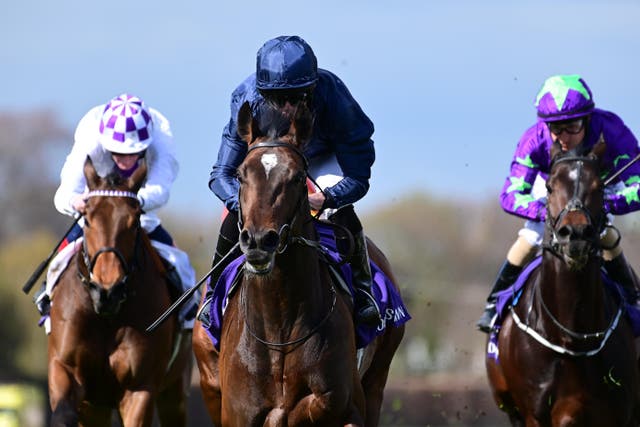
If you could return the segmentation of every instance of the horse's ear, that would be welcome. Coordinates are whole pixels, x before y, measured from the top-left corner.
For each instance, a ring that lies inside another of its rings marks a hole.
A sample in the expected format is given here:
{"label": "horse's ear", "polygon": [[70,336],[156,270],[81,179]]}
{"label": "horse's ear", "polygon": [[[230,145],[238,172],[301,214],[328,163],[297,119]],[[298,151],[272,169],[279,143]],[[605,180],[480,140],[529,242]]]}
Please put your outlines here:
{"label": "horse's ear", "polygon": [[127,185],[130,190],[135,193],[140,189],[146,177],[148,169],[146,159],[142,158],[140,161],[140,163],[136,169],[128,179],[127,181]]}
{"label": "horse's ear", "polygon": [[552,164],[556,158],[561,154],[562,154],[562,148],[560,144],[557,140],[555,140],[552,145],[550,151],[550,159]]}
{"label": "horse's ear", "polygon": [[603,159],[607,147],[606,143],[604,139],[603,133],[601,133],[599,138],[597,142],[594,146],[589,155],[594,157],[598,159],[599,160]]}
{"label": "horse's ear", "polygon": [[295,135],[295,139],[298,146],[302,146],[311,139],[313,128],[313,116],[309,108],[303,103],[302,106],[296,110],[296,114],[292,123],[290,131]]}
{"label": "horse's ear", "polygon": [[83,170],[86,179],[88,189],[93,189],[98,187],[101,179],[96,170],[90,157],[87,155],[84,165]]}
{"label": "horse's ear", "polygon": [[249,145],[257,136],[256,129],[257,125],[252,114],[251,104],[246,100],[241,107],[238,113],[237,122],[237,132],[240,137]]}

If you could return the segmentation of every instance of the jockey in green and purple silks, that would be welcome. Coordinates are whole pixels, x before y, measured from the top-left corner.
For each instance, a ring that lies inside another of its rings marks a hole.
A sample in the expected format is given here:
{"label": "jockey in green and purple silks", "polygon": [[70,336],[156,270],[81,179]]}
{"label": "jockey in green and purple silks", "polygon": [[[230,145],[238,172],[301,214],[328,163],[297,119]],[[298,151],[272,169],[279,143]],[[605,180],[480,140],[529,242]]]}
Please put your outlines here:
{"label": "jockey in green and purple silks", "polygon": [[[546,191],[545,184],[551,165],[550,151],[554,142],[558,142],[564,152],[578,148],[587,153],[602,136],[608,147],[603,162],[604,180],[621,169],[640,152],[637,139],[618,116],[614,113],[596,108],[591,91],[583,79],[577,75],[557,75],[547,79],[535,100],[538,121],[525,132],[518,143],[511,165],[510,172],[503,187],[500,197],[502,208],[508,213],[527,219],[515,242],[509,251],[488,298],[484,313],[477,325],[480,330],[490,332],[495,314],[495,293],[511,285],[526,263],[532,259],[542,243],[546,210]],[[620,174],[605,190],[605,209],[611,222],[611,215],[621,215],[640,209],[640,162],[633,164]],[[611,277],[623,286],[632,300],[637,298],[630,271],[619,244],[619,234],[615,228],[607,227],[601,238],[604,247],[609,249],[603,250],[604,265]]]}

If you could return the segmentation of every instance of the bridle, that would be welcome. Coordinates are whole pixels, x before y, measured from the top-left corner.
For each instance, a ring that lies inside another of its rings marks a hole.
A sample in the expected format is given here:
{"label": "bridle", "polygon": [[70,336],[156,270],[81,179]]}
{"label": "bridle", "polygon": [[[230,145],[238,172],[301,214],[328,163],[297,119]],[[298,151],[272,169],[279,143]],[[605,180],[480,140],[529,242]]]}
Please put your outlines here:
{"label": "bridle", "polygon": [[[301,195],[298,200],[291,219],[283,224],[278,231],[278,245],[276,251],[279,254],[283,253],[292,241],[297,241],[296,236],[292,236],[292,230],[302,211],[302,204],[307,196],[306,191],[301,191]],[[304,173],[307,178],[310,178],[308,172],[308,162],[305,155],[299,148],[292,144],[273,140],[256,143],[248,149],[247,154],[257,149],[274,148],[280,147],[289,149],[302,159]],[[239,195],[238,200],[238,226],[240,233],[244,226],[242,216],[242,208]],[[302,185],[306,185],[303,180]]]}
{"label": "bridle", "polygon": [[[101,247],[91,257],[87,245],[87,239],[83,237],[82,248],[82,258],[78,257],[78,264],[82,260],[87,273],[83,273],[83,268],[78,268],[78,275],[81,281],[92,295],[94,293],[101,294],[103,287],[94,280],[93,270],[99,256],[106,253],[114,253],[123,268],[124,274],[122,278],[115,284],[111,288],[110,292],[111,294],[120,296],[120,302],[124,302],[127,297],[127,284],[130,274],[134,271],[137,262],[140,245],[141,226],[138,218],[136,226],[136,233],[134,247],[134,258],[131,262],[127,261],[122,253],[118,248],[110,246]],[[86,197],[125,197],[134,199],[139,202],[136,194],[128,191],[112,190],[95,190],[88,193]]]}
{"label": "bridle", "polygon": [[[259,337],[253,330],[248,323],[246,314],[248,311],[244,287],[241,288],[241,306],[245,312],[244,319],[247,330],[252,337],[265,346],[280,349],[284,347],[297,345],[306,341],[318,331],[320,327],[326,323],[334,311],[337,299],[337,294],[335,288],[332,283],[331,287],[332,297],[331,306],[325,315],[304,335],[298,338],[284,342],[271,342]],[[313,241],[297,235],[292,234],[293,227],[303,210],[303,204],[306,198],[308,197],[306,191],[301,191],[301,195],[296,203],[296,207],[292,216],[291,220],[282,225],[278,233],[279,242],[276,251],[277,254],[281,254],[288,248],[291,243],[296,243],[316,249],[322,248],[318,242]],[[305,155],[299,148],[292,144],[279,141],[272,140],[256,143],[248,149],[247,154],[257,149],[276,148],[285,148],[289,149],[302,159],[304,168],[305,177],[310,179],[319,188],[316,182],[308,175],[308,162]],[[241,232],[243,227],[241,204],[241,198],[238,196],[238,227]],[[306,181],[302,181],[302,185],[306,187]]]}
{"label": "bridle", "polygon": [[[524,322],[516,312],[513,305],[510,306],[510,311],[515,324],[523,331],[547,348],[557,353],[577,357],[589,357],[597,354],[602,350],[618,324],[624,310],[624,302],[623,297],[619,295],[618,305],[616,314],[612,316],[608,326],[605,330],[588,333],[576,332],[565,327],[551,312],[543,299],[538,285],[535,289],[526,311],[527,315]],[[556,159],[552,165],[561,162],[577,162],[576,183],[572,197],[554,219],[548,215],[545,223],[550,232],[551,242],[543,245],[543,249],[562,259],[564,252],[564,245],[560,242],[563,237],[558,235],[559,230],[557,226],[569,212],[581,212],[587,219],[587,224],[596,227],[597,232],[592,239],[588,239],[590,245],[588,256],[600,256],[601,248],[599,240],[599,236],[606,226],[604,210],[597,221],[579,198],[580,190],[580,179],[584,162],[593,162],[597,160],[591,157],[573,156],[569,156]],[[533,303],[536,296],[545,313],[560,331],[575,340],[582,341],[597,339],[599,343],[589,350],[583,351],[575,351],[551,342],[531,326],[529,322],[529,317],[533,310]]]}
{"label": "bridle", "polygon": [[[601,250],[599,240],[599,236],[606,226],[606,216],[603,208],[600,215],[596,221],[591,211],[587,208],[579,197],[580,191],[580,179],[585,162],[595,162],[595,158],[580,156],[567,156],[555,160],[551,167],[552,170],[554,165],[561,162],[576,162],[577,170],[574,189],[572,197],[555,218],[547,214],[545,225],[550,234],[550,242],[543,244],[543,248],[550,251],[555,255],[562,257],[564,254],[564,244],[561,242],[566,241],[566,236],[562,235],[563,231],[563,227],[558,228],[558,226],[569,213],[576,212],[580,212],[587,220],[587,225],[593,227],[597,231],[592,239],[586,239],[590,245],[588,256],[599,255]],[[547,201],[547,213],[549,211],[548,200]]]}

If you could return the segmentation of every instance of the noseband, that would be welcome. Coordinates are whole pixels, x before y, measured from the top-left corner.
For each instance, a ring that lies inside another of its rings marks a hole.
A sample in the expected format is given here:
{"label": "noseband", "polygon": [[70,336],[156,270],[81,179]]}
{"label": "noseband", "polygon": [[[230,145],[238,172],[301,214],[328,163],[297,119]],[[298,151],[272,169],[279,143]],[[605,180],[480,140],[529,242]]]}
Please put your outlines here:
{"label": "noseband", "polygon": [[[91,258],[87,245],[87,239],[83,238],[82,260],[87,271],[86,276],[82,271],[82,269],[78,268],[78,275],[83,284],[87,287],[90,292],[92,291],[100,293],[102,286],[94,280],[93,271],[98,258],[102,254],[112,252],[120,262],[124,271],[124,275],[111,289],[112,293],[120,292],[122,295],[122,301],[126,300],[127,294],[127,290],[126,286],[130,274],[135,268],[135,261],[137,258],[140,245],[140,238],[141,228],[139,220],[136,227],[136,234],[134,248],[134,259],[130,264],[125,258],[121,251],[118,248],[109,246],[101,247]],[[110,190],[95,190],[87,193],[87,198],[92,197],[125,197],[139,200],[136,194],[128,191]]]}

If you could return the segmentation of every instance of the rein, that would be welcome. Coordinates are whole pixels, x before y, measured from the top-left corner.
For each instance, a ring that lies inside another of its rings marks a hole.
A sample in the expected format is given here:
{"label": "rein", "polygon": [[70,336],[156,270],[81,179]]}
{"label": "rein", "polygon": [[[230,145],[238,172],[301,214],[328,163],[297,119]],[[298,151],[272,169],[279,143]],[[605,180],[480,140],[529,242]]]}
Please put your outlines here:
{"label": "rein", "polygon": [[[140,244],[141,226],[138,220],[134,248],[134,263],[128,263],[121,251],[116,247],[108,246],[102,247],[91,257],[88,250],[86,236],[83,240],[82,245],[82,260],[87,271],[87,275],[83,273],[81,268],[78,268],[78,275],[82,283],[90,290],[99,291],[103,287],[94,281],[93,270],[98,258],[102,254],[111,252],[116,256],[123,268],[124,275],[112,288],[112,292],[119,288],[124,287],[123,297],[123,301],[127,299],[126,285],[130,275],[135,269],[139,255]],[[124,197],[139,200],[136,194],[128,191],[114,190],[92,190],[86,196],[87,198],[94,197]],[[80,264],[79,256],[76,261]]]}
{"label": "rein", "polygon": [[[246,313],[248,313],[247,301],[245,287],[241,287],[240,296],[241,306],[244,313],[244,322],[248,332],[252,337],[262,344],[268,347],[280,348],[294,345],[302,343],[306,341],[312,336],[328,321],[335,309],[337,298],[335,287],[331,283],[332,302],[331,306],[322,319],[317,323],[304,335],[296,339],[284,342],[276,342],[268,341],[258,336],[251,328],[248,323]],[[275,253],[280,254],[284,253],[291,243],[298,244],[315,249],[321,254],[321,258],[326,262],[330,259],[320,244],[317,242],[298,235],[292,235],[292,229],[302,210],[303,203],[307,195],[305,190],[298,201],[292,219],[288,222],[282,225],[278,233],[279,243]],[[254,150],[268,148],[286,148],[291,150],[302,159],[305,174],[317,187],[317,183],[308,175],[308,162],[303,152],[297,147],[291,144],[279,141],[265,141],[254,144],[248,149],[247,154]],[[241,205],[239,202],[238,207],[239,212],[238,219],[238,225],[240,231],[243,227]]]}
{"label": "rein", "polygon": [[[582,333],[574,331],[564,326],[550,311],[540,293],[540,287],[536,286],[526,312],[526,322],[519,318],[512,304],[510,310],[513,320],[519,328],[545,347],[557,353],[577,357],[587,357],[596,355],[602,350],[613,332],[617,327],[620,318],[624,310],[624,300],[620,299],[616,313],[605,330],[589,333]],[[559,241],[557,226],[568,213],[579,211],[587,218],[588,225],[597,225],[598,232],[595,238],[591,243],[588,254],[589,258],[600,256],[601,250],[598,236],[606,227],[604,219],[606,215],[601,215],[599,221],[595,221],[591,213],[579,198],[580,190],[579,180],[585,162],[594,162],[595,158],[589,157],[568,156],[556,160],[554,164],[560,162],[577,162],[577,170],[576,183],[572,197],[567,204],[554,219],[548,215],[545,224],[550,233],[551,242],[543,245],[543,249],[549,252],[564,262],[563,253],[563,244]],[[600,343],[590,350],[584,351],[575,351],[551,342],[530,326],[529,318],[533,310],[533,303],[537,296],[545,313],[555,326],[563,333],[576,340],[584,341],[592,339],[600,339]],[[547,201],[547,212],[549,211],[548,200]]]}
{"label": "rein", "polygon": [[[606,223],[604,219],[607,215],[601,215],[598,221],[595,220],[591,212],[585,207],[583,202],[579,199],[580,183],[576,177],[576,183],[572,197],[564,208],[558,214],[555,218],[548,215],[544,224],[551,234],[551,242],[542,246],[556,255],[563,255],[562,245],[559,239],[557,226],[564,218],[568,214],[572,212],[580,212],[586,217],[588,225],[595,226],[599,234],[604,230]],[[590,157],[568,156],[556,160],[554,163],[567,162],[577,162],[577,178],[581,175],[584,162],[593,162],[596,160]],[[592,243],[589,255],[599,255],[600,251],[599,244],[599,240],[597,237]],[[548,200],[547,201],[547,212],[549,211]]]}

